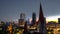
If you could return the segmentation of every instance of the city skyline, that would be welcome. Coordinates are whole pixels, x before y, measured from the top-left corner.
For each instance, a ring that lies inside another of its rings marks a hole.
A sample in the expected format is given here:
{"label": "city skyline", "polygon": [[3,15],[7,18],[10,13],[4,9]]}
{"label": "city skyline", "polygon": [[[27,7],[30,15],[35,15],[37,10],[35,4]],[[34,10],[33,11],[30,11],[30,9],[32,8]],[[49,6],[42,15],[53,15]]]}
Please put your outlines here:
{"label": "city skyline", "polygon": [[[51,0],[49,2],[51,1],[52,4],[52,6],[50,4],[47,3],[48,1],[47,0],[41,0],[39,1],[39,0],[30,0],[28,1],[28,0],[5,0],[5,1],[1,0],[1,4],[0,7],[1,7],[1,10],[0,11],[2,12],[0,13],[0,34],[60,34],[60,14],[59,14],[59,11],[56,12],[57,8],[60,8],[55,6],[56,6],[59,6],[57,4],[53,5],[54,3],[53,4]],[[55,0],[56,3],[59,3]],[[45,1],[46,1],[46,4],[45,4]],[[52,6],[54,6],[53,8]],[[47,8],[49,8],[48,10]],[[38,3],[40,3],[38,4]],[[36,4],[35,4],[36,3]],[[39,6],[38,6],[39,5]],[[56,5],[56,6],[55,5]],[[48,7],[49,6],[49,7]],[[52,8],[51,7],[52,7]],[[39,8],[39,9],[38,8]],[[56,12],[56,13],[55,13]]]}
{"label": "city skyline", "polygon": [[38,17],[39,12],[39,8],[40,2],[41,2],[44,14],[45,17],[49,17],[50,18],[49,16],[54,16],[58,18],[57,16],[60,16],[59,12],[60,10],[59,11],[60,7],[58,6],[60,6],[59,2],[60,3],[59,1],[60,1],[60,0],[10,0],[11,1],[7,0],[0,0],[0,5],[1,3],[0,8],[1,6],[0,11],[0,21],[15,21],[19,19],[20,17],[19,18],[20,14],[21,13],[25,13],[26,15],[26,19],[31,18],[32,17],[32,13],[35,12],[36,12],[36,17]]}

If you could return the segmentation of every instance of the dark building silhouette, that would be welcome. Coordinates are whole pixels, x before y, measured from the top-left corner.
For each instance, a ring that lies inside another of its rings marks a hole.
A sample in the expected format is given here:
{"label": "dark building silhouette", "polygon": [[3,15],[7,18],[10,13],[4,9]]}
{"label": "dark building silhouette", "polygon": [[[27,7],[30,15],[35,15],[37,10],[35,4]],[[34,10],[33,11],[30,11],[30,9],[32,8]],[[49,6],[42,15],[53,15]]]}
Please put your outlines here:
{"label": "dark building silhouette", "polygon": [[27,22],[25,22],[23,34],[28,34],[27,26]]}
{"label": "dark building silhouette", "polygon": [[36,14],[37,13],[33,12],[32,17],[32,25],[34,25],[36,21]]}
{"label": "dark building silhouette", "polygon": [[43,13],[41,4],[40,3],[40,7],[39,16],[39,33],[42,34],[46,34],[46,21],[44,16]]}
{"label": "dark building silhouette", "polygon": [[26,18],[25,13],[21,13],[20,15],[20,19],[22,19],[26,20]]}
{"label": "dark building silhouette", "polygon": [[53,21],[49,21],[51,22],[48,22],[48,24],[55,24],[57,23]]}
{"label": "dark building silhouette", "polygon": [[58,22],[60,25],[60,18],[58,18]]}
{"label": "dark building silhouette", "polygon": [[20,19],[17,21],[19,21],[19,25],[23,25],[24,24],[26,20],[25,13],[21,13],[20,15]]}

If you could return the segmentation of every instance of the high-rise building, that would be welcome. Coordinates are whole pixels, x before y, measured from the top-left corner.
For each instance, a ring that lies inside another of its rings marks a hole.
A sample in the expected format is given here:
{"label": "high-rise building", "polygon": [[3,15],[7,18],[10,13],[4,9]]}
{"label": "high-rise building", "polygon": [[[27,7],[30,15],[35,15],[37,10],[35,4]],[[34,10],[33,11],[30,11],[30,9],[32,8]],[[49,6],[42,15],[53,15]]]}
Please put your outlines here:
{"label": "high-rise building", "polygon": [[20,19],[22,19],[26,20],[26,18],[25,13],[21,13],[20,15]]}
{"label": "high-rise building", "polygon": [[22,13],[20,14],[19,25],[24,25],[26,20],[25,13]]}
{"label": "high-rise building", "polygon": [[43,14],[42,7],[40,3],[40,7],[39,16],[39,30],[40,34],[46,34],[46,23],[45,18]]}
{"label": "high-rise building", "polygon": [[58,18],[58,22],[60,25],[60,18]]}
{"label": "high-rise building", "polygon": [[36,21],[36,14],[37,13],[33,12],[32,17],[32,25],[34,25]]}

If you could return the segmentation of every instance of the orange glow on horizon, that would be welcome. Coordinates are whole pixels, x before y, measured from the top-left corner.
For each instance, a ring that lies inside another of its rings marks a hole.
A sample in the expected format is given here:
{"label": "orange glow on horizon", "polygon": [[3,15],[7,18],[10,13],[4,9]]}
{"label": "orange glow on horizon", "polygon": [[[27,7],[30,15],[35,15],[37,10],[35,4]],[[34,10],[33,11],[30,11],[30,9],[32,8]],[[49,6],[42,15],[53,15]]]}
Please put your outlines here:
{"label": "orange glow on horizon", "polygon": [[[58,18],[60,18],[60,16],[48,16],[50,17],[46,17],[46,22],[49,23],[47,22],[53,21],[57,23],[58,23]],[[38,20],[38,16],[36,19],[36,23]],[[30,21],[31,23],[32,19],[31,17],[29,21]]]}
{"label": "orange glow on horizon", "polygon": [[47,23],[51,21],[53,21],[57,23],[58,23],[58,19],[55,19],[50,18],[46,19],[46,21]]}
{"label": "orange glow on horizon", "polygon": [[46,18],[46,22],[54,21],[54,22],[58,23],[58,18],[60,18],[60,16],[50,16]]}

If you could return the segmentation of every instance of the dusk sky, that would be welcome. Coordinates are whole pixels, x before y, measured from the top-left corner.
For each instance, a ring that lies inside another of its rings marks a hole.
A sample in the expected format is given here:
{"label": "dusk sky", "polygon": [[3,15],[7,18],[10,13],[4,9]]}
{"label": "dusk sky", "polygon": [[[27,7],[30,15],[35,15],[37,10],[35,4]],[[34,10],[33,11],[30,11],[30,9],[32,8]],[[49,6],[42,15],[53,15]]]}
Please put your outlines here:
{"label": "dusk sky", "polygon": [[20,17],[20,13],[25,13],[26,15],[26,19],[27,19],[32,17],[32,13],[35,12],[36,12],[36,17],[40,16],[39,15],[39,11],[40,3],[41,2],[43,10],[44,15],[45,17],[54,16],[60,16],[60,0],[0,0],[0,21],[15,21],[19,19]]}

